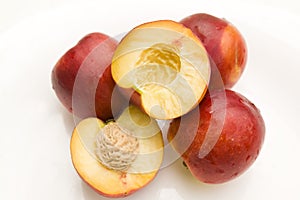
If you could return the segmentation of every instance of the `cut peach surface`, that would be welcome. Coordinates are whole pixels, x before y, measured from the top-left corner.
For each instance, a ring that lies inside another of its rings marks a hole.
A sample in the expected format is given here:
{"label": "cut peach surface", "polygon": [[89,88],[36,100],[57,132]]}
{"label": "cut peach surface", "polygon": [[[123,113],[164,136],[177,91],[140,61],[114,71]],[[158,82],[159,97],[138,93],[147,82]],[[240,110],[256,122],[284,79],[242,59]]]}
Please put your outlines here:
{"label": "cut peach surface", "polygon": [[157,119],[170,119],[178,117],[188,112],[200,102],[206,92],[210,74],[210,65],[206,50],[199,39],[193,34],[191,30],[176,22],[168,20],[162,20],[143,24],[130,31],[122,40],[119,44],[114,54],[112,62],[112,77],[121,89],[132,89],[140,95],[133,95],[140,100],[133,99],[132,103],[136,102],[150,116]]}
{"label": "cut peach surface", "polygon": [[[163,156],[163,142],[162,135],[156,121],[150,118],[135,107],[129,106],[116,121],[107,123],[107,124],[96,118],[88,118],[81,121],[74,130],[71,141],[71,153],[73,165],[80,176],[88,185],[102,195],[110,197],[119,197],[126,196],[134,192],[147,185],[156,175],[162,162]],[[126,132],[130,135],[122,134]]]}

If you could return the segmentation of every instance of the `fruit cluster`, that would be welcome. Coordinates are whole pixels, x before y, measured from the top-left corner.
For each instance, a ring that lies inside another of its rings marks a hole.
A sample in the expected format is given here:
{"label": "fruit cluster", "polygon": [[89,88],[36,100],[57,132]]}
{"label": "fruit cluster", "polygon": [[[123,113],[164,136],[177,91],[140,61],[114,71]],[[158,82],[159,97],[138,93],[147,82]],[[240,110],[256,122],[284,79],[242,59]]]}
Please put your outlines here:
{"label": "fruit cluster", "polygon": [[156,119],[170,120],[167,138],[174,150],[180,154],[184,162],[195,178],[206,183],[223,183],[233,179],[243,173],[256,159],[264,142],[265,126],[259,110],[246,98],[240,94],[230,90],[239,79],[246,65],[247,55],[246,44],[240,32],[228,21],[203,13],[191,15],[179,22],[168,20],[153,21],[137,26],[124,36],[120,42],[102,33],[91,33],[80,40],[78,44],[65,53],[56,64],[52,72],[52,86],[58,98],[67,109],[82,120],[76,126],[71,137],[71,155],[73,164],[80,177],[100,194],[111,197],[120,197],[129,195],[148,184],[156,175],[160,168],[163,159],[164,147],[163,135]]}

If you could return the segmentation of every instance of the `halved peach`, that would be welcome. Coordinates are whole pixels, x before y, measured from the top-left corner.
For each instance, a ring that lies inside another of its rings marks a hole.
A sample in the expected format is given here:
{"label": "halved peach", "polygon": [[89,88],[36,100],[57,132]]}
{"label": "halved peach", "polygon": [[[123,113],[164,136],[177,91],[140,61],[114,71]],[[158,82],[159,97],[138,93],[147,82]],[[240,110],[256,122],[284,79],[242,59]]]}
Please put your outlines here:
{"label": "halved peach", "polygon": [[84,181],[96,191],[100,194],[110,197],[122,197],[131,194],[148,184],[156,175],[161,165],[163,158],[163,137],[157,122],[149,117],[134,106],[128,106],[117,120],[106,123],[97,118],[88,118],[81,121],[74,130],[71,140],[71,154],[73,164],[77,172]]}
{"label": "halved peach", "polygon": [[[188,112],[200,102],[206,92],[210,74],[210,65],[208,56],[204,47],[198,37],[193,34],[191,30],[176,22],[168,20],[163,20],[146,23],[138,26],[129,32],[120,42],[114,54],[112,62],[112,76],[117,84],[127,95],[132,96],[132,103],[138,105],[150,116],[157,119],[170,119],[178,117]],[[128,89],[134,89],[131,93]]]}

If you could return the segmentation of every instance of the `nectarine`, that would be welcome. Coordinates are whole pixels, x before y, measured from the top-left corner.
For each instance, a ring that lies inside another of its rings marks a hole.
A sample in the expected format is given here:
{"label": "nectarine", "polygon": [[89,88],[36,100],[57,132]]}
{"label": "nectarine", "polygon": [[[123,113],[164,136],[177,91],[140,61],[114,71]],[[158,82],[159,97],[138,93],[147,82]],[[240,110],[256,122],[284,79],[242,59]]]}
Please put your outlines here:
{"label": "nectarine", "polygon": [[[210,88],[229,88],[233,87],[235,83],[239,80],[245,67],[247,58],[247,49],[245,41],[243,37],[237,28],[230,23],[224,19],[218,18],[214,16],[208,14],[202,13],[192,15],[181,20],[181,23],[192,30],[194,34],[196,34],[203,43],[211,59],[212,71],[211,75]],[[221,74],[221,80],[218,74]]]}
{"label": "nectarine", "polygon": [[82,38],[77,44],[63,55],[56,64],[52,72],[52,86],[57,96],[63,105],[72,113],[81,118],[96,116],[104,120],[109,119],[113,117],[113,109],[117,112],[122,109],[122,104],[123,98],[115,88],[115,83],[111,75],[111,59],[118,43],[113,38],[101,33],[91,33]]}
{"label": "nectarine", "polygon": [[150,116],[157,119],[170,119],[178,117],[188,112],[200,102],[204,95],[207,89],[210,75],[210,67],[207,53],[200,40],[193,34],[191,30],[185,27],[181,24],[170,20],[162,20],[146,23],[138,26],[133,29],[122,39],[117,48],[113,57],[112,64],[112,76],[120,88],[128,91],[122,92],[132,96],[132,103],[138,105]]}
{"label": "nectarine", "polygon": [[105,123],[97,118],[88,118],[81,121],[74,130],[71,140],[71,153],[73,164],[77,172],[84,181],[96,191],[100,194],[110,197],[121,197],[129,195],[147,185],[156,175],[159,169],[163,159],[163,140],[161,131],[156,121],[152,119],[142,112],[137,108],[133,106],[129,106],[123,112],[117,120]]}
{"label": "nectarine", "polygon": [[171,122],[168,134],[168,139],[176,151],[181,154],[184,161],[191,172],[198,180],[208,183],[222,183],[233,179],[242,174],[245,170],[251,166],[256,159],[261,149],[264,140],[265,132],[265,124],[259,110],[250,101],[240,94],[229,90],[215,90],[206,95],[198,107],[191,112],[184,116],[176,119]]}

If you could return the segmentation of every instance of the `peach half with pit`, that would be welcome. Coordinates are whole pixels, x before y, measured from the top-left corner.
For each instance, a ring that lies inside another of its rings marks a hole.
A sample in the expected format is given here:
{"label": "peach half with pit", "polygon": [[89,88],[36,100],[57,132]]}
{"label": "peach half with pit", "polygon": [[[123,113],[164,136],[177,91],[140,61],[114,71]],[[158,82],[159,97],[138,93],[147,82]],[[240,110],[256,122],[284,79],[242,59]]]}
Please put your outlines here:
{"label": "peach half with pit", "polygon": [[197,36],[192,33],[192,31],[181,24],[170,20],[160,20],[146,23],[138,26],[133,29],[121,40],[114,54],[112,61],[112,76],[122,93],[130,99],[132,103],[140,107],[146,113],[153,118],[158,119],[172,119],[181,116],[194,108],[201,100],[207,91],[210,75],[210,65],[208,56],[206,50]]}
{"label": "peach half with pit", "polygon": [[106,123],[97,118],[87,118],[81,121],[76,127],[73,132],[70,146],[73,165],[80,177],[92,188],[98,193],[108,197],[122,197],[127,196],[144,187],[153,180],[160,168],[163,158],[163,149],[164,147],[162,134],[156,121],[145,114],[134,106],[128,106],[115,121],[110,121]]}

